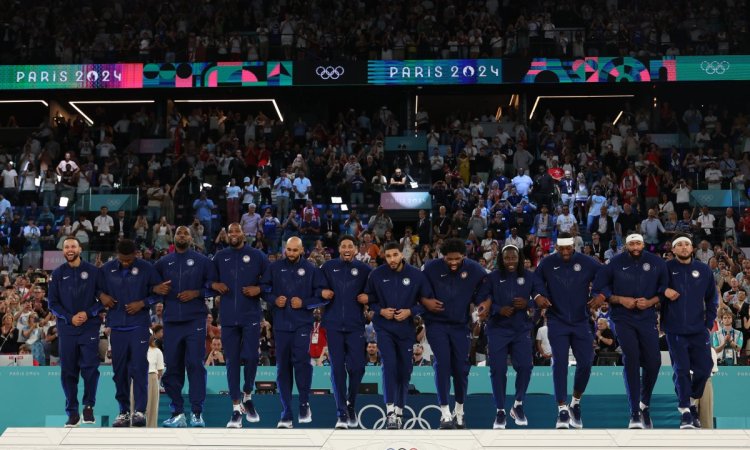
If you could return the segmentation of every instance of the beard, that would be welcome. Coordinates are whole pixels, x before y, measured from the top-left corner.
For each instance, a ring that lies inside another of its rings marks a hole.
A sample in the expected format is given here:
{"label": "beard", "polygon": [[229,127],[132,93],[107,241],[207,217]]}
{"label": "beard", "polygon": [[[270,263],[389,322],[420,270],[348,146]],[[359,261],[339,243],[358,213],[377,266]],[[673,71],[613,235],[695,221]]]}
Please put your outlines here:
{"label": "beard", "polygon": [[187,249],[189,247],[189,243],[187,242],[175,241],[175,247],[181,250]]}

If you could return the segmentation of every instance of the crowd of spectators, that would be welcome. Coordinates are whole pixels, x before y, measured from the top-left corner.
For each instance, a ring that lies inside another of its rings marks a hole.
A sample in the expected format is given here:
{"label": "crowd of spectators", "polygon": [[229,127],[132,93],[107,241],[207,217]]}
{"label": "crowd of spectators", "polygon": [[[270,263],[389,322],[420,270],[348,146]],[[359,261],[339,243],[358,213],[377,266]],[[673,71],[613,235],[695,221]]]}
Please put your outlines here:
{"label": "crowd of spectators", "polygon": [[269,2],[260,0],[162,1],[36,1],[32,5],[16,0],[2,1],[4,22],[0,31],[0,63],[90,63],[135,61],[150,62],[245,60],[375,59],[466,58],[513,56],[641,56],[749,53],[746,3],[733,0],[664,2],[619,0],[531,2],[449,0],[347,2],[342,0]]}
{"label": "crowd of spectators", "polygon": [[[566,111],[558,117],[550,110],[526,126],[509,114],[498,124],[485,115],[467,120],[455,116],[427,127],[428,148],[385,152],[382,145],[388,122],[397,120],[387,108],[370,113],[343,112],[333,124],[277,123],[261,114],[248,116],[211,109],[172,113],[165,121],[172,144],[163,154],[146,156],[120,150],[135,136],[146,135],[149,114],[143,110],[110,126],[105,121],[89,127],[62,120],[41,127],[18,152],[0,151],[3,188],[0,203],[0,239],[3,245],[0,353],[29,352],[38,364],[54,364],[57,356],[55,321],[45,303],[46,272],[37,270],[42,250],[54,250],[63,236],[77,235],[92,262],[103,263],[117,238],[136,239],[142,258],[152,261],[173,250],[172,234],[176,225],[189,225],[196,249],[211,254],[227,245],[225,225],[239,221],[249,243],[267,253],[271,260],[281,257],[282,242],[293,235],[302,237],[307,257],[318,266],[336,255],[336,239],[349,233],[361,240],[357,259],[376,267],[383,262],[383,244],[398,240],[407,261],[416,266],[439,257],[442,240],[455,236],[465,240],[467,257],[479,261],[489,272],[495,268],[500,247],[511,242],[523,250],[530,271],[553,250],[557,232],[573,232],[577,250],[605,262],[623,249],[623,237],[634,230],[644,235],[647,250],[671,259],[670,238],[676,231],[693,236],[697,258],[711,266],[723,298],[713,343],[723,363],[742,363],[750,326],[750,261],[739,247],[750,243],[750,210],[715,210],[690,204],[691,189],[734,190],[744,199],[750,172],[750,136],[746,114],[721,111],[713,105],[676,112],[666,104],[655,110],[645,108],[624,115],[618,123]],[[415,212],[414,220],[394,221],[378,203],[381,192],[406,190],[407,179],[431,191],[434,209]],[[90,192],[109,193],[138,188],[141,202],[136,212],[101,210],[95,214],[58,206],[60,196],[75,199]],[[600,364],[617,363],[618,348],[606,305],[590,313]],[[212,300],[207,318],[206,365],[223,365],[217,302]],[[649,141],[649,131],[665,131],[665,119],[675,120],[674,128],[689,137],[689,144],[664,149]],[[487,353],[482,321],[474,311],[471,362],[482,365]],[[429,364],[432,355],[422,322],[416,321],[415,365]],[[537,364],[549,363],[550,352],[542,313],[535,328]],[[271,316],[264,320],[261,347],[263,364],[275,363]],[[324,335],[310,353],[313,365],[328,364]],[[377,337],[369,324],[368,364],[378,364]],[[151,312],[157,343],[161,332],[161,304]],[[327,201],[334,194],[350,200],[348,213]],[[108,359],[107,329],[102,328],[101,360]],[[485,129],[496,130],[485,138]]]}

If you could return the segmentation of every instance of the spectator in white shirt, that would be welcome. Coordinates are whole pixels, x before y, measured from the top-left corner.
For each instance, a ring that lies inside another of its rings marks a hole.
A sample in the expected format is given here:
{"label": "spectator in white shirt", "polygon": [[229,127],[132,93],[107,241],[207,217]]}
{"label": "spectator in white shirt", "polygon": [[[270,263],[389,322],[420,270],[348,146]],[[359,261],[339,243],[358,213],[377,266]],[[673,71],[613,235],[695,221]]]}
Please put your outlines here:
{"label": "spectator in white shirt", "polygon": [[93,226],[94,228],[94,239],[92,245],[92,250],[107,251],[113,248],[111,239],[114,229],[114,222],[111,216],[108,215],[108,209],[106,206],[102,206],[100,210],[100,215],[95,218]]}

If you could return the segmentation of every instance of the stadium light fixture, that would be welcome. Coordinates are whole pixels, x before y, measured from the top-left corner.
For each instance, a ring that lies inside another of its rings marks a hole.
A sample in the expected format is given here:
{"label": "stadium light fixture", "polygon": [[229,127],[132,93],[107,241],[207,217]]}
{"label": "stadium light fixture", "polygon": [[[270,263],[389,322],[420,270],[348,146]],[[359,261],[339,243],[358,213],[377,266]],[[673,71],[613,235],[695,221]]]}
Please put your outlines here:
{"label": "stadium light fixture", "polygon": [[346,212],[350,210],[349,209],[347,205],[345,204],[341,204],[340,209],[342,212]]}
{"label": "stadium light fixture", "polygon": [[64,208],[65,208],[68,206],[69,202],[69,199],[70,198],[62,196],[64,197],[60,197],[59,202],[59,207]]}
{"label": "stadium light fixture", "polygon": [[270,102],[273,106],[277,114],[280,121],[284,123],[284,119],[279,107],[275,99],[272,98],[268,99],[198,99],[178,100],[174,100],[174,103],[237,103]]}
{"label": "stadium light fixture", "polygon": [[93,125],[93,120],[80,109],[77,105],[82,104],[152,104],[156,102],[153,100],[96,100],[91,101],[77,100],[75,101],[70,101],[68,102],[84,119],[89,125]]}
{"label": "stadium light fixture", "polygon": [[330,199],[331,203],[334,204],[342,204],[342,197],[338,197],[332,196]]}
{"label": "stadium light fixture", "polygon": [[533,119],[536,110],[539,104],[541,99],[576,99],[599,98],[632,98],[636,96],[633,94],[613,94],[611,95],[559,95],[541,96],[537,96],[529,116],[529,120]]}
{"label": "stadium light fixture", "polygon": [[621,110],[613,122],[613,125],[617,125],[617,123],[620,119],[622,116],[624,112],[624,110]]}
{"label": "stadium light fixture", "polygon": [[32,99],[28,100],[24,99],[19,99],[21,100],[0,100],[0,104],[8,104],[29,103],[40,103],[44,105],[45,107],[49,107],[49,103],[44,100],[40,99]]}

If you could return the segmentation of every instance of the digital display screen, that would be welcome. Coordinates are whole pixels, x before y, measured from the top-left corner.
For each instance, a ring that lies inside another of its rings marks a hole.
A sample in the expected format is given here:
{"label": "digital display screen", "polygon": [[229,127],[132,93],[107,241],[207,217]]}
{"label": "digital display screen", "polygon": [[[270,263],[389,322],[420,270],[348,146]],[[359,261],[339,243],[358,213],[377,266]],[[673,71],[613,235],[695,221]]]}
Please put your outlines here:
{"label": "digital display screen", "polygon": [[386,210],[430,209],[432,204],[431,201],[431,196],[429,192],[421,191],[407,191],[403,192],[385,192],[381,193],[380,201],[380,205]]}
{"label": "digital display screen", "polygon": [[143,88],[143,70],[141,64],[86,64],[82,65],[36,65],[0,66],[0,90],[70,89],[101,89],[124,88]]}
{"label": "digital display screen", "polygon": [[479,60],[408,60],[404,61],[386,60],[372,60],[368,62],[368,84],[373,85],[437,85],[470,84],[502,84],[502,61],[498,59],[481,59]]}
{"label": "digital display screen", "polygon": [[743,55],[713,55],[711,56],[680,56],[676,57],[677,63],[679,70],[679,77],[678,81],[729,81],[750,80],[750,57]]}

